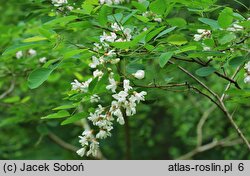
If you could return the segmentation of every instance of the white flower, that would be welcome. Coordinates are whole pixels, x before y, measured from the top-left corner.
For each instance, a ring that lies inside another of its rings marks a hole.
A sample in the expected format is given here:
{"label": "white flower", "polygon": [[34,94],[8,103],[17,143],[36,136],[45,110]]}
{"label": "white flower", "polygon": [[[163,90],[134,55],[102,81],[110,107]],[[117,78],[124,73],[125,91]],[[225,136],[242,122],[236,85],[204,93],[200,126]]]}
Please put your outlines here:
{"label": "white flower", "polygon": [[115,109],[119,108],[120,105],[119,105],[118,101],[112,101],[111,104],[110,112],[111,112]]}
{"label": "white flower", "polygon": [[95,113],[90,113],[90,116],[87,118],[95,124],[98,120],[99,118],[99,115]]}
{"label": "white flower", "polygon": [[71,11],[75,8],[72,6],[66,6],[66,8],[70,11]]}
{"label": "white flower", "polygon": [[18,51],[17,53],[16,51],[16,58],[19,59],[23,57],[23,52],[22,51]]}
{"label": "white flower", "polygon": [[115,40],[115,42],[122,42],[126,41],[122,38],[118,38],[120,39]]}
{"label": "white flower", "polygon": [[36,50],[30,49],[29,48],[28,52],[30,55],[31,56],[35,56],[37,54]]}
{"label": "white flower", "polygon": [[102,50],[102,46],[98,43],[94,43],[94,45],[93,50],[98,52],[101,48]]}
{"label": "white flower", "polygon": [[149,28],[145,27],[144,26],[143,31],[147,31],[148,29]]}
{"label": "white flower", "polygon": [[94,140],[93,140],[91,144],[90,143],[90,148],[86,155],[88,156],[92,154],[94,156],[96,156],[98,152],[99,144],[99,142],[98,142]]}
{"label": "white flower", "polygon": [[128,96],[128,93],[124,91],[121,91],[117,94],[112,95],[114,99],[115,98],[117,100],[119,101],[117,102],[122,102],[126,101],[126,97]]}
{"label": "white flower", "polygon": [[82,83],[82,85],[81,89],[83,92],[87,92],[88,90],[89,85],[92,81],[92,78],[89,78],[88,80]]}
{"label": "white flower", "polygon": [[211,31],[210,30],[202,29],[197,29],[197,32],[200,34],[195,34],[194,36],[194,40],[197,41],[198,41],[205,37],[209,37],[211,35]]}
{"label": "white flower", "polygon": [[112,3],[112,0],[100,0],[100,4],[105,4],[112,5],[113,1]]}
{"label": "white flower", "polygon": [[72,86],[72,90],[80,90],[82,86],[82,85],[79,81],[75,79],[74,82],[71,83]]}
{"label": "white flower", "polygon": [[103,75],[104,73],[101,71],[97,69],[97,71],[96,69],[93,73],[94,78],[98,77],[100,79]]}
{"label": "white flower", "polygon": [[245,83],[250,83],[250,75],[247,75],[244,80]]}
{"label": "white flower", "polygon": [[88,140],[86,136],[79,136],[80,139],[79,142],[82,146],[88,145]]}
{"label": "white flower", "polygon": [[233,24],[233,27],[237,30],[243,30],[244,29],[243,26],[237,25],[239,24]]}
{"label": "white flower", "polygon": [[114,93],[116,92],[117,84],[114,78],[110,77],[112,78],[109,78],[109,82],[110,84],[105,87],[107,88],[105,89],[110,90]]}
{"label": "white flower", "polygon": [[153,20],[157,22],[162,22],[162,19],[160,18],[154,18]]}
{"label": "white flower", "polygon": [[201,40],[202,36],[203,35],[195,34],[194,36],[194,40],[197,41]]}
{"label": "white flower", "polygon": [[95,94],[90,97],[90,101],[91,103],[95,103],[100,101],[100,97],[97,95]]}
{"label": "white flower", "polygon": [[100,42],[103,43],[105,41],[110,42],[114,42],[117,37],[117,35],[113,32],[109,33],[112,35],[107,35],[104,31],[102,36],[100,36]]}
{"label": "white flower", "polygon": [[98,133],[97,132],[96,138],[103,139],[109,137],[107,136],[111,136],[111,133],[101,129]]}
{"label": "white flower", "polygon": [[92,134],[92,131],[90,130],[86,130],[84,131],[83,131],[82,135],[88,137],[86,138],[90,138]]}
{"label": "white flower", "polygon": [[126,101],[124,105],[124,107],[126,110],[126,114],[127,116],[131,116],[135,114],[136,114],[136,105],[135,100],[133,96],[132,95],[129,99],[129,101]]}
{"label": "white flower", "polygon": [[111,59],[110,62],[112,64],[116,64],[120,62],[120,58],[115,58],[117,59]]}
{"label": "white flower", "polygon": [[45,57],[43,57],[39,59],[40,64],[41,63],[45,63],[47,60],[47,58]]}
{"label": "white flower", "polygon": [[86,152],[86,148],[85,147],[78,150],[77,151],[76,153],[80,156],[83,157],[84,156]]}
{"label": "white flower", "polygon": [[125,79],[123,82],[123,87],[125,92],[129,92],[127,91],[133,88],[130,86],[130,81]]}
{"label": "white flower", "polygon": [[133,74],[132,74],[135,78],[139,79],[143,79],[145,77],[145,73],[144,70],[137,70],[137,72]]}
{"label": "white flower", "polygon": [[123,27],[119,25],[115,22],[116,23],[111,24],[111,28],[115,31],[118,31],[123,30]]}
{"label": "white flower", "polygon": [[123,2],[125,0],[99,0],[100,4],[106,4],[110,5],[115,4],[119,4]]}
{"label": "white flower", "polygon": [[207,46],[203,46],[203,50],[206,51],[210,51],[211,49],[211,48]]}
{"label": "white flower", "polygon": [[147,95],[147,92],[143,91],[142,91],[139,93],[138,94],[135,90],[134,95],[135,99],[137,102],[138,103],[141,101],[145,101],[145,97],[143,96]]}
{"label": "white flower", "polygon": [[197,32],[201,34],[205,32],[207,30],[203,29],[197,29]]}
{"label": "white flower", "polygon": [[132,37],[131,34],[131,29],[130,28],[126,28],[123,32],[125,34],[127,41],[130,41]]}
{"label": "white flower", "polygon": [[106,54],[105,52],[105,56],[111,57],[115,55],[116,55],[115,50],[109,50]]}
{"label": "white flower", "polygon": [[250,71],[250,61],[246,63],[244,67],[249,73]]}
{"label": "white flower", "polygon": [[88,65],[92,68],[96,68],[100,63],[97,57],[96,56],[92,56],[92,63],[91,63]]}
{"label": "white flower", "polygon": [[123,115],[120,109],[119,108],[117,109],[113,112],[113,115],[117,117],[117,121],[120,125],[124,125],[125,121],[124,120]]}
{"label": "white flower", "polygon": [[68,3],[67,0],[52,0],[52,2],[54,5],[55,6],[60,6],[64,4],[67,4]]}
{"label": "white flower", "polygon": [[76,90],[80,91],[87,92],[88,90],[89,85],[92,80],[92,78],[91,78],[86,81],[81,83],[77,80],[75,78],[74,82],[71,83],[72,87],[72,90]]}

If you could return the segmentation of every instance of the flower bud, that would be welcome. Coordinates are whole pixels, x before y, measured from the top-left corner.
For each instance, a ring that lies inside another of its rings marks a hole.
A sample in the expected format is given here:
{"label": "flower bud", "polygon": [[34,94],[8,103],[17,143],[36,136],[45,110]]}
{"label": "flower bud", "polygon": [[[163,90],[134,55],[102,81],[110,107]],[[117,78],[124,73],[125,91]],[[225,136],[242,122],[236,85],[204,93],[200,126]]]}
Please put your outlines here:
{"label": "flower bud", "polygon": [[139,79],[143,79],[145,77],[145,73],[144,70],[137,70],[137,72],[133,74],[132,74],[135,78]]}

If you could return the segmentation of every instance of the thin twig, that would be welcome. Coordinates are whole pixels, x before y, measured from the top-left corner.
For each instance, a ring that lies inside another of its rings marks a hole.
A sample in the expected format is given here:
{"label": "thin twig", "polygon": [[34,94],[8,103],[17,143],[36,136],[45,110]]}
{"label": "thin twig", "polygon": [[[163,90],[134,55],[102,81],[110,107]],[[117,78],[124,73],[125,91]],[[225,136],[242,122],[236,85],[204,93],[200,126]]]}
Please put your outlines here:
{"label": "thin twig", "polygon": [[211,106],[208,110],[204,112],[197,126],[197,147],[201,146],[202,144],[203,136],[203,132],[202,130],[204,125],[210,114],[210,113],[214,111],[216,107],[214,104],[213,106]]}
{"label": "thin twig", "polygon": [[189,159],[198,154],[203,152],[214,148],[219,146],[223,147],[227,147],[235,145],[242,143],[242,140],[236,139],[232,140],[228,140],[226,137],[225,139],[219,140],[220,141],[216,140],[212,141],[212,142],[198,147],[184,155],[183,155],[176,159],[179,160],[184,160]]}
{"label": "thin twig", "polygon": [[3,99],[5,97],[14,90],[15,84],[15,82],[16,84],[15,79],[12,79],[10,86],[7,90],[0,95],[0,99]]}
{"label": "thin twig", "polygon": [[66,142],[56,135],[54,133],[50,132],[48,135],[51,140],[52,140],[57,144],[63,148],[70,151],[76,152],[79,148],[77,148],[77,147]]}
{"label": "thin twig", "polygon": [[[201,81],[188,71],[182,67],[178,65],[178,68],[188,75],[192,78],[203,87],[209,92],[217,99],[218,103],[215,103],[222,111],[226,116],[229,120],[232,125],[238,134],[242,139],[247,146],[250,151],[250,145],[248,141],[238,126],[234,121],[232,116],[228,111],[224,103],[219,96],[215,93],[209,88]],[[175,64],[174,62],[170,61],[168,63]],[[211,98],[210,100],[212,100]]]}

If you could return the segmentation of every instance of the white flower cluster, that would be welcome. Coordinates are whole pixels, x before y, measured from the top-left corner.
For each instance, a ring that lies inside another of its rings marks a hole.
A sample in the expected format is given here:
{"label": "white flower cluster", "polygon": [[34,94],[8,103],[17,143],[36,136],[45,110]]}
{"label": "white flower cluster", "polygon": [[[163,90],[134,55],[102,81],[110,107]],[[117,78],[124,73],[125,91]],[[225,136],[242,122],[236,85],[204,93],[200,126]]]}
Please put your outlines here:
{"label": "white flower cluster", "polygon": [[[132,88],[128,79],[123,79],[123,89],[118,91],[118,83],[115,79],[111,68],[108,68],[109,75],[108,80],[109,84],[105,88],[111,92],[112,92],[112,100],[110,106],[104,107],[99,103],[95,111],[89,114],[88,120],[92,122],[92,124],[98,128],[98,130],[95,134],[94,131],[84,131],[79,141],[82,147],[82,148],[76,152],[81,156],[88,155],[86,156],[92,155],[96,157],[99,145],[98,139],[104,139],[111,136],[111,131],[113,128],[113,121],[116,120],[119,124],[123,125],[125,122],[124,115],[129,116],[136,114],[136,107],[138,103],[145,100],[144,96],[147,94],[145,91],[137,92]],[[102,69],[107,67],[106,63],[107,64],[117,64],[121,60],[116,56],[118,55],[114,49],[110,45],[109,47],[109,42],[117,42],[130,41],[132,37],[131,33],[132,31],[128,28],[126,28],[116,23],[111,24],[112,31],[108,34],[104,32],[100,37],[100,43],[94,43],[93,49],[97,54],[92,56],[92,62],[89,64],[90,68],[94,69],[93,73],[93,77],[84,82],[79,82],[78,80],[74,80],[71,84],[72,86],[72,90],[76,90],[84,93],[88,92],[89,85],[94,78],[102,79],[104,73]],[[144,70],[139,70],[131,75],[138,79],[143,79],[145,75]],[[98,103],[102,98],[95,94],[90,97],[90,103]]]}
{"label": "white flower cluster", "polygon": [[210,37],[211,33],[211,31],[209,30],[203,29],[198,29],[197,32],[199,33],[194,35],[194,39],[195,41],[199,41],[204,38]]}
{"label": "white flower cluster", "polygon": [[61,6],[68,3],[68,1],[66,0],[52,0],[53,5],[59,7],[57,6]]}
{"label": "white flower cluster", "polygon": [[150,18],[154,21],[159,22],[159,23],[163,21],[162,20],[161,16],[154,13],[150,11],[147,11],[143,13],[142,16],[149,18]]}
{"label": "white flower cluster", "polygon": [[[87,155],[88,157],[91,153],[95,157],[97,154],[97,150],[99,147],[99,142],[97,142],[97,139],[104,139],[112,135],[110,132],[113,128],[113,121],[116,116],[116,120],[121,126],[125,123],[124,119],[124,115],[131,116],[136,114],[136,107],[139,102],[145,100],[144,96],[147,94],[145,91],[140,92],[132,91],[133,88],[130,85],[130,81],[125,79],[123,82],[123,89],[118,93],[113,94],[112,97],[115,99],[111,103],[111,105],[109,109],[105,111],[105,108],[99,104],[94,113],[90,113],[88,118],[93,124],[93,125],[98,127],[99,129],[98,133],[93,138],[93,131],[84,131],[79,141],[82,147],[82,148],[76,152],[81,156]],[[113,78],[110,78],[110,85],[107,86],[107,88],[113,92],[117,91],[116,90],[116,85],[114,82]],[[90,98],[96,102],[100,101],[100,96],[94,95]],[[123,115],[123,110],[125,111]]]}
{"label": "white flower cluster", "polygon": [[68,1],[66,0],[52,0],[52,4],[56,7],[57,7],[58,10],[63,11],[71,11],[75,8],[73,6],[69,5],[68,6]]}
{"label": "white flower cluster", "polygon": [[226,29],[228,31],[234,32],[238,31],[242,31],[244,28],[236,23],[235,22],[232,26]]}
{"label": "white flower cluster", "polygon": [[115,4],[120,4],[124,2],[124,0],[99,0],[100,4],[106,4],[110,5]]}
{"label": "white flower cluster", "polygon": [[[37,55],[37,54],[36,50],[32,49],[29,49],[28,51],[28,55],[32,57]],[[17,52],[16,53],[16,57],[17,59],[21,59],[24,55],[23,51],[19,51]]]}
{"label": "white flower cluster", "polygon": [[246,76],[244,80],[245,83],[250,83],[250,61],[244,65],[246,66],[244,67],[247,73],[244,75]]}
{"label": "white flower cluster", "polygon": [[92,80],[92,78],[91,78],[86,81],[81,83],[77,80],[75,78],[74,82],[71,83],[72,87],[72,90],[77,90],[83,92],[87,92],[88,90],[89,85]]}
{"label": "white flower cluster", "polygon": [[[17,59],[21,59],[22,58],[26,55],[26,56],[33,57],[37,55],[37,51],[31,48],[32,49],[30,49],[26,52],[20,51],[16,52],[16,54],[15,54]],[[41,63],[45,63],[47,60],[47,58],[45,57],[43,57],[39,59],[40,64]],[[27,53],[27,56],[26,54]]]}

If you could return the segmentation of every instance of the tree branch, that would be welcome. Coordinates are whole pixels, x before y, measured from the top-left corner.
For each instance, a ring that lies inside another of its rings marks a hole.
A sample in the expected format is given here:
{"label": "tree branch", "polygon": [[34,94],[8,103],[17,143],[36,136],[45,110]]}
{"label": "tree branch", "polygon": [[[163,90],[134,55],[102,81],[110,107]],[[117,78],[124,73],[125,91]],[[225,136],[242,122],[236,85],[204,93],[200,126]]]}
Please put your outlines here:
{"label": "tree branch", "polygon": [[76,152],[79,148],[64,141],[56,135],[54,133],[50,132],[48,135],[49,138],[57,144],[63,148],[70,151]]}
{"label": "tree branch", "polygon": [[[182,67],[178,65],[178,68],[188,75],[192,78],[203,87],[209,92],[217,99],[218,103],[215,104],[219,107],[229,120],[232,125],[238,134],[242,139],[247,146],[250,151],[250,145],[248,141],[242,132],[239,128],[237,124],[235,123],[231,114],[230,114],[225,106],[224,102],[222,101],[220,97],[209,88],[201,81],[185,69]],[[174,62],[170,61],[169,62],[169,63],[174,64],[175,64]],[[210,100],[212,100],[211,98]]]}

